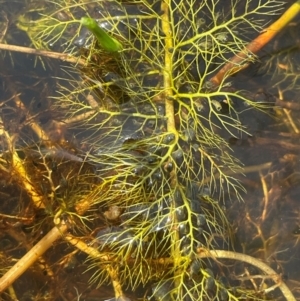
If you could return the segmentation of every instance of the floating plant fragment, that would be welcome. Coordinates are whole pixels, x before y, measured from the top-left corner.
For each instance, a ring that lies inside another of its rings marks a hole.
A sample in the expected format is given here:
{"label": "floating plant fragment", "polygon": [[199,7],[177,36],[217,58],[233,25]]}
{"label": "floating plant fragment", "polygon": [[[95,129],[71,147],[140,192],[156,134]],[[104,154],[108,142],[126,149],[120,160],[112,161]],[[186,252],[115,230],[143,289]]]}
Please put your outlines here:
{"label": "floating plant fragment", "polygon": [[81,20],[81,24],[90,30],[94,35],[97,39],[99,44],[102,48],[108,52],[117,52],[122,50],[123,48],[122,44],[120,42],[113,38],[102,29],[98,26],[97,22],[93,19],[88,17],[82,17]]}

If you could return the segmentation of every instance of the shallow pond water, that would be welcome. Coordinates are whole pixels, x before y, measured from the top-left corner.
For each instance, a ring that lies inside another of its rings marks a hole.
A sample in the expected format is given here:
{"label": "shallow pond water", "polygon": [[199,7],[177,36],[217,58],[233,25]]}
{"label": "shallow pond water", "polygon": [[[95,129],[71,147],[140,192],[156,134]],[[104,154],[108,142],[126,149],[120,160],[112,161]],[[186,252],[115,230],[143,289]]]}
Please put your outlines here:
{"label": "shallow pond water", "polygon": [[[164,271],[170,269],[170,262],[155,270],[160,258],[167,258],[172,252],[173,231],[178,226],[179,249],[183,258],[190,257],[191,263],[186,265],[186,286],[193,286],[198,280],[209,292],[214,285],[213,273],[217,272],[221,284],[221,274],[230,275],[231,279],[249,285],[247,277],[259,273],[234,263],[229,271],[213,265],[202,272],[192,271],[198,260],[194,259],[193,247],[200,249],[206,242],[210,248],[223,248],[250,255],[265,262],[277,272],[299,299],[300,269],[300,169],[300,107],[298,94],[300,89],[299,17],[293,20],[280,34],[258,53],[258,60],[232,77],[223,94],[210,98],[189,98],[191,93],[203,95],[202,84],[208,93],[215,93],[199,75],[205,72],[211,76],[222,58],[228,59],[231,55],[224,50],[224,56],[216,57],[210,70],[192,51],[187,41],[193,38],[195,28],[184,24],[185,32],[174,27],[178,39],[183,47],[167,48],[175,60],[182,58],[181,64],[174,64],[174,89],[181,100],[168,99],[174,102],[176,133],[169,133],[168,100],[161,91],[165,77],[160,69],[165,53],[151,28],[160,25],[149,8],[142,4],[135,6],[127,4],[125,12],[120,4],[103,1],[103,6],[122,20],[114,27],[108,18],[105,28],[132,37],[131,47],[143,47],[148,38],[157,46],[145,47],[145,57],[158,56],[157,61],[137,60],[134,51],[129,51],[126,58],[138,75],[119,69],[113,58],[94,55],[90,69],[47,58],[0,50],[0,80],[1,140],[0,173],[1,265],[8,269],[54,226],[63,220],[68,226],[70,234],[91,248],[96,247],[107,256],[108,250],[119,251],[117,268],[121,282],[130,283],[127,292],[132,301],[152,295],[160,300],[172,300],[170,292],[173,282],[168,280],[154,289]],[[20,300],[103,300],[112,298],[114,294],[112,287],[97,288],[97,281],[111,280],[99,271],[99,266],[73,244],[60,240],[39,261],[14,283],[12,291],[2,292],[2,300],[10,300],[13,289]],[[51,4],[46,2],[33,9],[31,1],[0,1],[3,8],[0,15],[0,43],[44,48],[43,43],[33,45],[31,38],[35,28],[21,18],[31,6],[29,14],[32,20],[39,20],[39,13],[52,9]],[[203,17],[199,33],[199,49],[207,54],[202,57],[209,61],[214,54],[213,50],[217,42],[230,45],[236,35],[226,34],[224,29],[214,36],[200,36],[204,31],[211,30],[209,22]],[[83,28],[68,48],[87,59],[92,39]],[[230,124],[231,103],[238,113],[239,121],[245,127],[245,131],[229,126],[227,131],[216,113],[210,120],[210,112],[220,112]],[[268,108],[262,111],[253,110],[238,97],[224,99],[224,95],[238,91],[258,103],[268,103]],[[52,16],[63,22],[84,13],[80,2],[73,12],[59,10]],[[207,143],[203,137],[212,133],[199,128],[190,117],[201,116],[201,122],[216,133],[215,142]],[[235,182],[227,186],[227,178],[220,177],[210,159],[216,159],[221,167]],[[227,216],[230,226],[230,244],[224,237],[226,222],[218,226],[218,215]],[[57,43],[48,43],[53,51],[64,51],[68,42],[62,39]],[[25,171],[22,175],[13,168],[16,157],[20,158]],[[96,19],[104,15],[92,1],[89,8]],[[192,17],[191,11],[187,10],[174,15],[174,22],[180,23],[180,14],[186,13],[188,22]],[[147,35],[144,41],[134,40],[141,26]],[[122,258],[135,263],[131,277],[127,277],[129,267]],[[235,164],[227,152],[242,163],[243,169],[235,169]],[[76,19],[67,34],[74,35],[79,23]],[[254,285],[259,292],[268,281],[263,279]],[[237,198],[236,182],[245,188]],[[32,200],[36,193],[42,204],[39,208]],[[34,191],[29,192],[24,180],[32,184]],[[92,198],[102,199],[91,206],[88,200]],[[101,186],[102,190],[95,195],[89,193]],[[216,146],[224,149],[228,145],[225,152],[216,151]],[[178,174],[174,189],[174,169]],[[100,264],[102,270],[108,269],[105,262]],[[82,91],[91,93],[77,93],[80,82]],[[132,17],[127,19],[126,10],[131,11]],[[277,299],[277,290],[269,296]],[[174,0],[174,12],[179,4]],[[140,271],[135,266],[142,261]],[[88,285],[90,277],[96,282]],[[152,7],[159,11],[157,3]],[[109,249],[116,239],[120,240]],[[146,198],[141,203],[141,194]],[[146,263],[151,256],[151,264]]]}

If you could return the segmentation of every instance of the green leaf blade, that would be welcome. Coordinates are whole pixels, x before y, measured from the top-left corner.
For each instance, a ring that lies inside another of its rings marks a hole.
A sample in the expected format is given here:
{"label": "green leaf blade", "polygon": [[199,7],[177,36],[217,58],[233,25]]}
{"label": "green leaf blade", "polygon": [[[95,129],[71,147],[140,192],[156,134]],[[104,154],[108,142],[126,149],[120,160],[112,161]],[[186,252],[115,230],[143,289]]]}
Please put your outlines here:
{"label": "green leaf blade", "polygon": [[122,44],[120,42],[113,38],[101,28],[100,28],[95,20],[89,17],[86,17],[86,16],[81,18],[81,24],[86,27],[89,31],[91,31],[98,41],[98,43],[105,51],[110,52],[117,52],[122,50],[123,48]]}

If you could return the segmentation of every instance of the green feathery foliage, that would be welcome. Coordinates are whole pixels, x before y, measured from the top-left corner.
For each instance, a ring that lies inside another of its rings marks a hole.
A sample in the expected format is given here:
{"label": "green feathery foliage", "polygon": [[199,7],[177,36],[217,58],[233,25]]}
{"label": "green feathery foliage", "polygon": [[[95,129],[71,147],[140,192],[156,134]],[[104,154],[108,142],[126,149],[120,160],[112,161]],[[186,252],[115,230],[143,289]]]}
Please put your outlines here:
{"label": "green feathery foliage", "polygon": [[[83,84],[74,79],[74,87],[69,86],[62,88],[60,97],[56,99],[57,108],[66,110],[66,124],[73,129],[88,151],[85,161],[94,167],[96,180],[91,190],[67,202],[79,215],[98,206],[104,209],[114,207],[120,209],[120,216],[97,233],[94,244],[100,251],[110,255],[111,261],[102,263],[92,259],[90,267],[98,267],[92,280],[100,284],[109,278],[105,266],[109,265],[117,271],[121,283],[134,289],[143,284],[153,283],[152,295],[158,300],[258,300],[261,296],[245,287],[226,284],[213,261],[197,259],[199,251],[225,247],[230,239],[230,230],[222,205],[223,199],[233,195],[239,199],[242,188],[234,174],[242,171],[227,142],[227,137],[238,137],[247,131],[239,117],[246,110],[264,108],[264,104],[255,102],[251,99],[249,91],[236,91],[229,77],[225,76],[220,85],[215,86],[210,80],[231,57],[245,51],[246,43],[261,31],[271,16],[280,12],[282,3],[276,0],[244,1],[173,0],[159,1],[118,1],[114,0],[96,1],[75,0],[71,1],[59,0],[49,4],[38,21],[29,21],[28,33],[32,39],[85,58],[89,61],[82,71]],[[118,55],[103,52],[80,20],[87,15],[96,20],[99,27],[110,36],[118,47]],[[248,53],[242,64],[255,61],[255,55]],[[24,24],[25,16],[19,22]],[[88,176],[82,175],[86,182]]]}

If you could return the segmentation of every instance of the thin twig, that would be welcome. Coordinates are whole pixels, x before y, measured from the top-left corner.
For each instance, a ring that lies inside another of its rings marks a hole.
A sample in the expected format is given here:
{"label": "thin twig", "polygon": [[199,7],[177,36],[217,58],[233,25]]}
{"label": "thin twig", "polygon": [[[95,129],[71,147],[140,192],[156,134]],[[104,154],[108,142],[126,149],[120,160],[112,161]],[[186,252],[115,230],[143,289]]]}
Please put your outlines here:
{"label": "thin twig", "polygon": [[35,188],[32,184],[22,161],[15,150],[12,141],[12,139],[7,132],[2,129],[0,129],[3,135],[5,136],[8,147],[11,153],[12,163],[12,168],[14,172],[17,176],[17,179],[21,179],[23,187],[31,198],[36,208],[45,208],[44,201],[43,197],[39,195]]}
{"label": "thin twig", "polygon": [[[101,253],[96,249],[92,247],[89,246],[82,241],[77,238],[76,238],[71,235],[67,235],[63,238],[70,243],[75,247],[89,255],[91,257],[98,260],[103,262],[107,262],[111,260],[111,258],[106,254]],[[114,268],[113,269],[112,265],[107,264],[106,263],[105,268],[111,279],[113,288],[114,290],[116,300],[117,299],[121,297],[125,297],[119,280],[118,274]]]}
{"label": "thin twig", "polygon": [[0,43],[0,49],[3,50],[12,51],[30,54],[47,57],[50,58],[57,59],[77,65],[81,65],[82,66],[86,65],[86,61],[82,59],[76,57],[72,57],[71,55],[64,53],[55,52],[43,50],[40,50],[32,48],[14,45],[10,45],[2,43]]}
{"label": "thin twig", "polygon": [[53,243],[57,240],[65,233],[68,228],[65,224],[61,224],[60,226],[52,228],[32,249],[28,252],[7,272],[4,275],[0,280],[0,292],[2,292],[13,283],[41,256],[51,247],[52,247]]}

